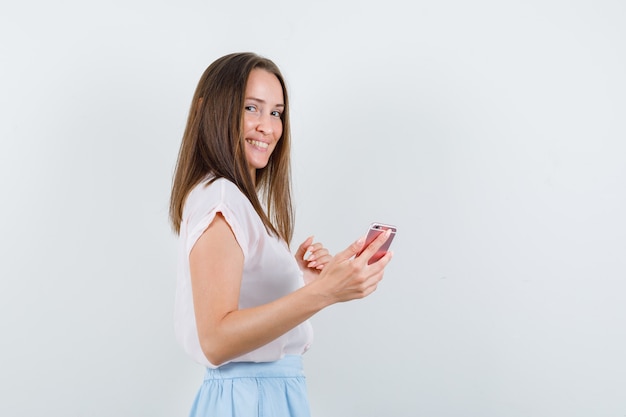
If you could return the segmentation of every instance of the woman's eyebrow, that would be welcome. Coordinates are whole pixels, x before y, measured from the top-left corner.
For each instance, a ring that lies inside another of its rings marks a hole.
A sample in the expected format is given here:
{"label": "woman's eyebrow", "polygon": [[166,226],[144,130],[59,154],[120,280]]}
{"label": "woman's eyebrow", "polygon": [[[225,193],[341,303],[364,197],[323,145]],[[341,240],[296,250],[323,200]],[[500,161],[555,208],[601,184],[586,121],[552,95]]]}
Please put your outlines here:
{"label": "woman's eyebrow", "polygon": [[[254,97],[246,97],[245,100],[255,101],[262,104],[266,104],[266,102],[265,100]],[[275,105],[276,107],[280,107],[284,108],[285,107],[284,104],[280,103]]]}

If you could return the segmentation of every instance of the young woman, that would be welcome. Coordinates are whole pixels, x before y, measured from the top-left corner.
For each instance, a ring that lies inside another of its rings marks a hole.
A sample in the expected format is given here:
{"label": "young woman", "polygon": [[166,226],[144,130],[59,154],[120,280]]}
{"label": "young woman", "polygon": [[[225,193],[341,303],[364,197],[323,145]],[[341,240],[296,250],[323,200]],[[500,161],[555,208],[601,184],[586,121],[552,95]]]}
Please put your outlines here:
{"label": "young woman", "polygon": [[300,357],[312,343],[312,331],[308,318],[331,304],[365,297],[375,290],[391,257],[391,252],[369,266],[367,261],[388,237],[388,233],[380,236],[357,256],[364,243],[363,237],[334,257],[320,244],[309,238],[291,255],[289,247],[293,232],[290,167],[289,103],[284,80],[277,66],[271,61],[251,53],[225,55],[210,65],[201,78],[194,95],[176,166],[170,204],[170,218],[180,241],[175,310],[175,327],[177,339],[192,358],[206,367],[205,378],[192,408],[191,416],[310,416]]}

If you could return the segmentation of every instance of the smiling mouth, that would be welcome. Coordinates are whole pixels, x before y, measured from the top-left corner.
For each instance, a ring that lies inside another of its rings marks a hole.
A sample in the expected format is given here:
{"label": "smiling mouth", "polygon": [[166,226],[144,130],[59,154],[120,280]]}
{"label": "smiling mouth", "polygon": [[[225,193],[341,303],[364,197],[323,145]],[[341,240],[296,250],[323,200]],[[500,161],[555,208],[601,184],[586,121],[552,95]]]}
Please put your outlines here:
{"label": "smiling mouth", "polygon": [[263,149],[267,149],[269,146],[269,144],[264,142],[259,141],[250,139],[246,139],[246,142],[256,147]]}

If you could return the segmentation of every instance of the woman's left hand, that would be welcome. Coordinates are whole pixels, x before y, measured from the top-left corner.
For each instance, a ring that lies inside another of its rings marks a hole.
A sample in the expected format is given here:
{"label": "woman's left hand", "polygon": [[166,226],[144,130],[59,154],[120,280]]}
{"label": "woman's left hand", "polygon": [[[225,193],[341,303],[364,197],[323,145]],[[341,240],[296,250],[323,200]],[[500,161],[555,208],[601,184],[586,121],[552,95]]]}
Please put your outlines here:
{"label": "woman's left hand", "polygon": [[[304,241],[299,247],[295,255],[296,260],[301,270],[303,271],[305,284],[309,283],[319,276],[320,272],[324,267],[332,258],[329,252],[321,243],[317,242],[314,243],[314,237],[312,236]],[[305,257],[307,253],[309,253],[309,257]]]}

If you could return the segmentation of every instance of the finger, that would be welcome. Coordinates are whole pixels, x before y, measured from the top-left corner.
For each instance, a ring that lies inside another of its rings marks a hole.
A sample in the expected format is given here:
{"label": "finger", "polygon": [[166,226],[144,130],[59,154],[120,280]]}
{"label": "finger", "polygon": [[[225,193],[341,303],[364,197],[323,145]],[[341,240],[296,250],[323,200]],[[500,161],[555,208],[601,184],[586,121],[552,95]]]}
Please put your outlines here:
{"label": "finger", "polygon": [[393,257],[393,252],[389,251],[384,254],[385,255],[376,261],[368,265],[367,266],[371,272],[372,273],[382,273],[382,272]]}
{"label": "finger", "polygon": [[383,275],[383,271],[381,271],[374,274],[370,275],[364,280],[352,289],[354,293],[352,298],[364,298],[368,296],[377,289],[378,285],[382,279]]}
{"label": "finger", "polygon": [[316,260],[318,264],[325,264],[329,263],[332,259],[332,256],[326,251],[322,252],[318,253],[320,254],[316,254],[315,260]]}
{"label": "finger", "polygon": [[384,270],[385,269],[382,268],[375,270],[370,270],[370,274],[364,283],[364,287],[366,287],[366,288],[371,286],[376,285],[383,279],[384,274]]}
{"label": "finger", "polygon": [[328,255],[329,251],[325,248],[320,246],[318,249],[313,249],[312,251],[310,247],[309,249],[310,255],[307,259],[311,261],[314,260],[318,260]]}
{"label": "finger", "polygon": [[308,261],[312,261],[306,265],[310,268],[316,267],[316,269],[322,269],[324,265],[328,264],[332,259],[332,258],[331,254],[330,256],[327,251],[319,251],[323,254],[316,256],[313,261],[310,256],[308,260]]}
{"label": "finger", "polygon": [[338,253],[335,257],[339,261],[343,261],[347,260],[351,258],[358,253],[363,246],[365,239],[363,236],[356,241],[352,243],[349,247]]}
{"label": "finger", "polygon": [[313,236],[310,236],[299,246],[295,254],[296,259],[300,260],[303,259],[314,238]]}
{"label": "finger", "polygon": [[358,256],[358,258],[363,258],[369,260],[387,240],[391,234],[391,230],[388,229],[384,232],[379,234]]}
{"label": "finger", "polygon": [[368,296],[376,290],[379,284],[383,277],[381,272],[381,274],[374,277],[367,283],[369,284],[365,290],[364,293],[364,297]]}
{"label": "finger", "polygon": [[320,243],[313,243],[308,246],[307,250],[310,254],[308,259],[313,260],[315,257],[316,252],[322,249],[323,249],[323,245]]}

